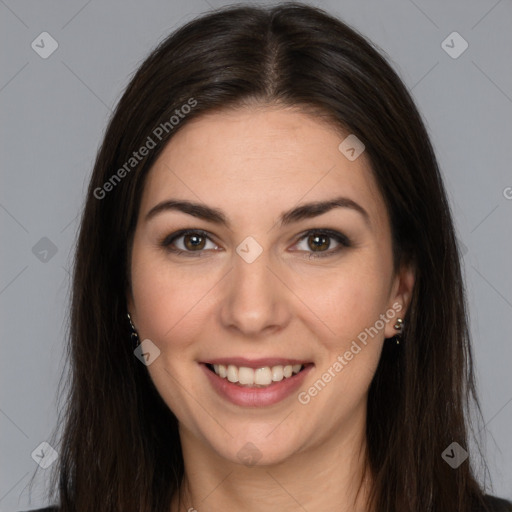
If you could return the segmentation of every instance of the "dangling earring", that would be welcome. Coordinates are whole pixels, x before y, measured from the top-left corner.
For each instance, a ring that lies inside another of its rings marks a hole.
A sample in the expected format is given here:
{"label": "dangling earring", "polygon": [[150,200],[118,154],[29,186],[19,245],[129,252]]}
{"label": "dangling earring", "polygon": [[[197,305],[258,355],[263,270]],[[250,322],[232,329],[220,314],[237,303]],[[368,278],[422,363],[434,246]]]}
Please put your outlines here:
{"label": "dangling earring", "polygon": [[138,334],[132,322],[132,321],[131,317],[129,313],[127,313],[127,316],[129,320],[131,333],[131,338],[134,350],[140,343],[139,339]]}
{"label": "dangling earring", "polygon": [[399,343],[400,345],[400,340],[402,339],[403,329],[405,324],[401,318],[397,318],[397,320],[394,326],[394,327],[398,332],[396,336],[395,337],[397,346]]}

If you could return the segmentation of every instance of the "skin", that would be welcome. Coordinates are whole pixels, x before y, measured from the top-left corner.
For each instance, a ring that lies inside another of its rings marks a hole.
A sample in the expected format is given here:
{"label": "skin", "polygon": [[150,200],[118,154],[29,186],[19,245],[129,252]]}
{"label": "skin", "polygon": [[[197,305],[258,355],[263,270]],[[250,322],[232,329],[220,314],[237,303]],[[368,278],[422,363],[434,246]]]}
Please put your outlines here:
{"label": "skin", "polygon": [[[132,292],[127,298],[128,308],[141,340],[150,339],[162,353],[146,368],[163,399],[179,420],[186,472],[181,510],[213,511],[222,510],[291,510],[362,511],[372,476],[365,481],[356,500],[364,462],[367,393],[385,341],[397,333],[393,326],[397,317],[404,317],[414,282],[413,270],[404,267],[393,273],[390,220],[365,153],[351,162],[337,149],[344,136],[331,125],[298,110],[259,105],[205,115],[187,123],[168,144],[146,178],[134,239],[131,266]],[[308,390],[366,328],[374,325],[381,315],[392,309],[394,304],[402,310],[362,347],[361,351],[307,404],[299,403],[296,392],[275,405],[258,408],[237,407],[216,394],[198,363],[215,357],[291,357],[315,363],[300,391]],[[281,213],[307,202],[331,199],[343,194],[368,211],[369,226],[359,212],[349,208],[335,208],[324,214],[279,228],[276,222]],[[231,229],[178,211],[165,211],[145,222],[145,216],[157,203],[171,198],[192,200],[223,210],[231,224]],[[211,237],[200,240],[200,258],[187,236],[177,239],[173,245],[193,256],[174,254],[158,243],[180,229],[204,229]],[[352,247],[345,247],[332,238],[320,241],[320,250],[303,234],[310,229],[335,229],[352,240]],[[236,247],[251,235],[264,250],[250,265],[237,254]],[[243,466],[236,453],[249,441],[256,446],[261,457],[254,466]],[[333,251],[340,246],[341,250],[323,258],[308,259],[320,251]],[[171,511],[178,510],[175,499]]]}

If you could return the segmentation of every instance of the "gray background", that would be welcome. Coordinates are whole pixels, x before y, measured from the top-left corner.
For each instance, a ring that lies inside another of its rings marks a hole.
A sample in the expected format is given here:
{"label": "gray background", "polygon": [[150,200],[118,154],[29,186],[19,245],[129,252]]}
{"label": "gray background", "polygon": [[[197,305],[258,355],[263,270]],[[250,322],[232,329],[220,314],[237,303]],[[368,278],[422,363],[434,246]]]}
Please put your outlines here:
{"label": "gray background", "polygon": [[[158,41],[196,15],[227,3],[213,0],[169,1],[28,1],[0,0],[1,67],[0,88],[2,167],[0,195],[0,220],[2,243],[0,282],[1,337],[2,341],[0,415],[0,511],[12,511],[44,505],[43,490],[49,470],[40,469],[30,455],[48,437],[56,422],[56,392],[64,365],[70,268],[78,221],[95,155],[111,112],[133,72]],[[382,48],[412,93],[427,123],[443,172],[454,213],[458,235],[465,247],[464,264],[470,308],[476,369],[486,428],[486,453],[495,493],[512,500],[512,390],[511,361],[512,275],[510,271],[512,195],[512,65],[512,6],[510,0],[428,0],[339,0],[314,3],[348,22]],[[467,50],[454,60],[440,44],[455,30],[469,43]],[[58,42],[58,49],[45,60],[30,45],[45,30]],[[54,244],[58,252],[44,254],[44,236]],[[32,497],[27,486],[37,467],[37,476]]]}

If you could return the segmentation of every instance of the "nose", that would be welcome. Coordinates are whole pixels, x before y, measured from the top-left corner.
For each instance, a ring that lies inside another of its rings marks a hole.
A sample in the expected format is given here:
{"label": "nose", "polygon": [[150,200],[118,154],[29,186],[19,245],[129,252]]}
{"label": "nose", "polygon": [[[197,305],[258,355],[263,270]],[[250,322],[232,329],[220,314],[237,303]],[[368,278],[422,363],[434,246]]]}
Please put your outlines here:
{"label": "nose", "polygon": [[290,321],[292,315],[290,301],[292,293],[286,286],[283,279],[271,264],[269,257],[269,251],[263,250],[259,257],[250,263],[246,261],[235,252],[233,256],[233,268],[225,279],[220,310],[220,318],[224,328],[235,331],[247,338],[254,338],[278,332],[286,327]]}

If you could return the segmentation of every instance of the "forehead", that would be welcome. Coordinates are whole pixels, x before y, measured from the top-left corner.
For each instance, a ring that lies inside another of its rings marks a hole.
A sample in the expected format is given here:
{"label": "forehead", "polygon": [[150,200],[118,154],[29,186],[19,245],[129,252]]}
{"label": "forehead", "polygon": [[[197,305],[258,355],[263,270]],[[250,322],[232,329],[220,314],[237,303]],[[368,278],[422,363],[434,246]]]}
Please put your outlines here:
{"label": "forehead", "polygon": [[376,225],[387,219],[384,203],[374,178],[369,161],[364,152],[352,162],[337,147],[350,134],[335,128],[324,120],[297,110],[271,107],[245,107],[239,109],[205,114],[186,123],[168,143],[147,176],[141,204],[141,214],[145,213],[158,202],[173,198],[201,201],[224,210],[231,217],[253,214],[260,218],[265,210],[274,217],[284,210],[303,202],[326,200],[342,194],[363,205]]}

